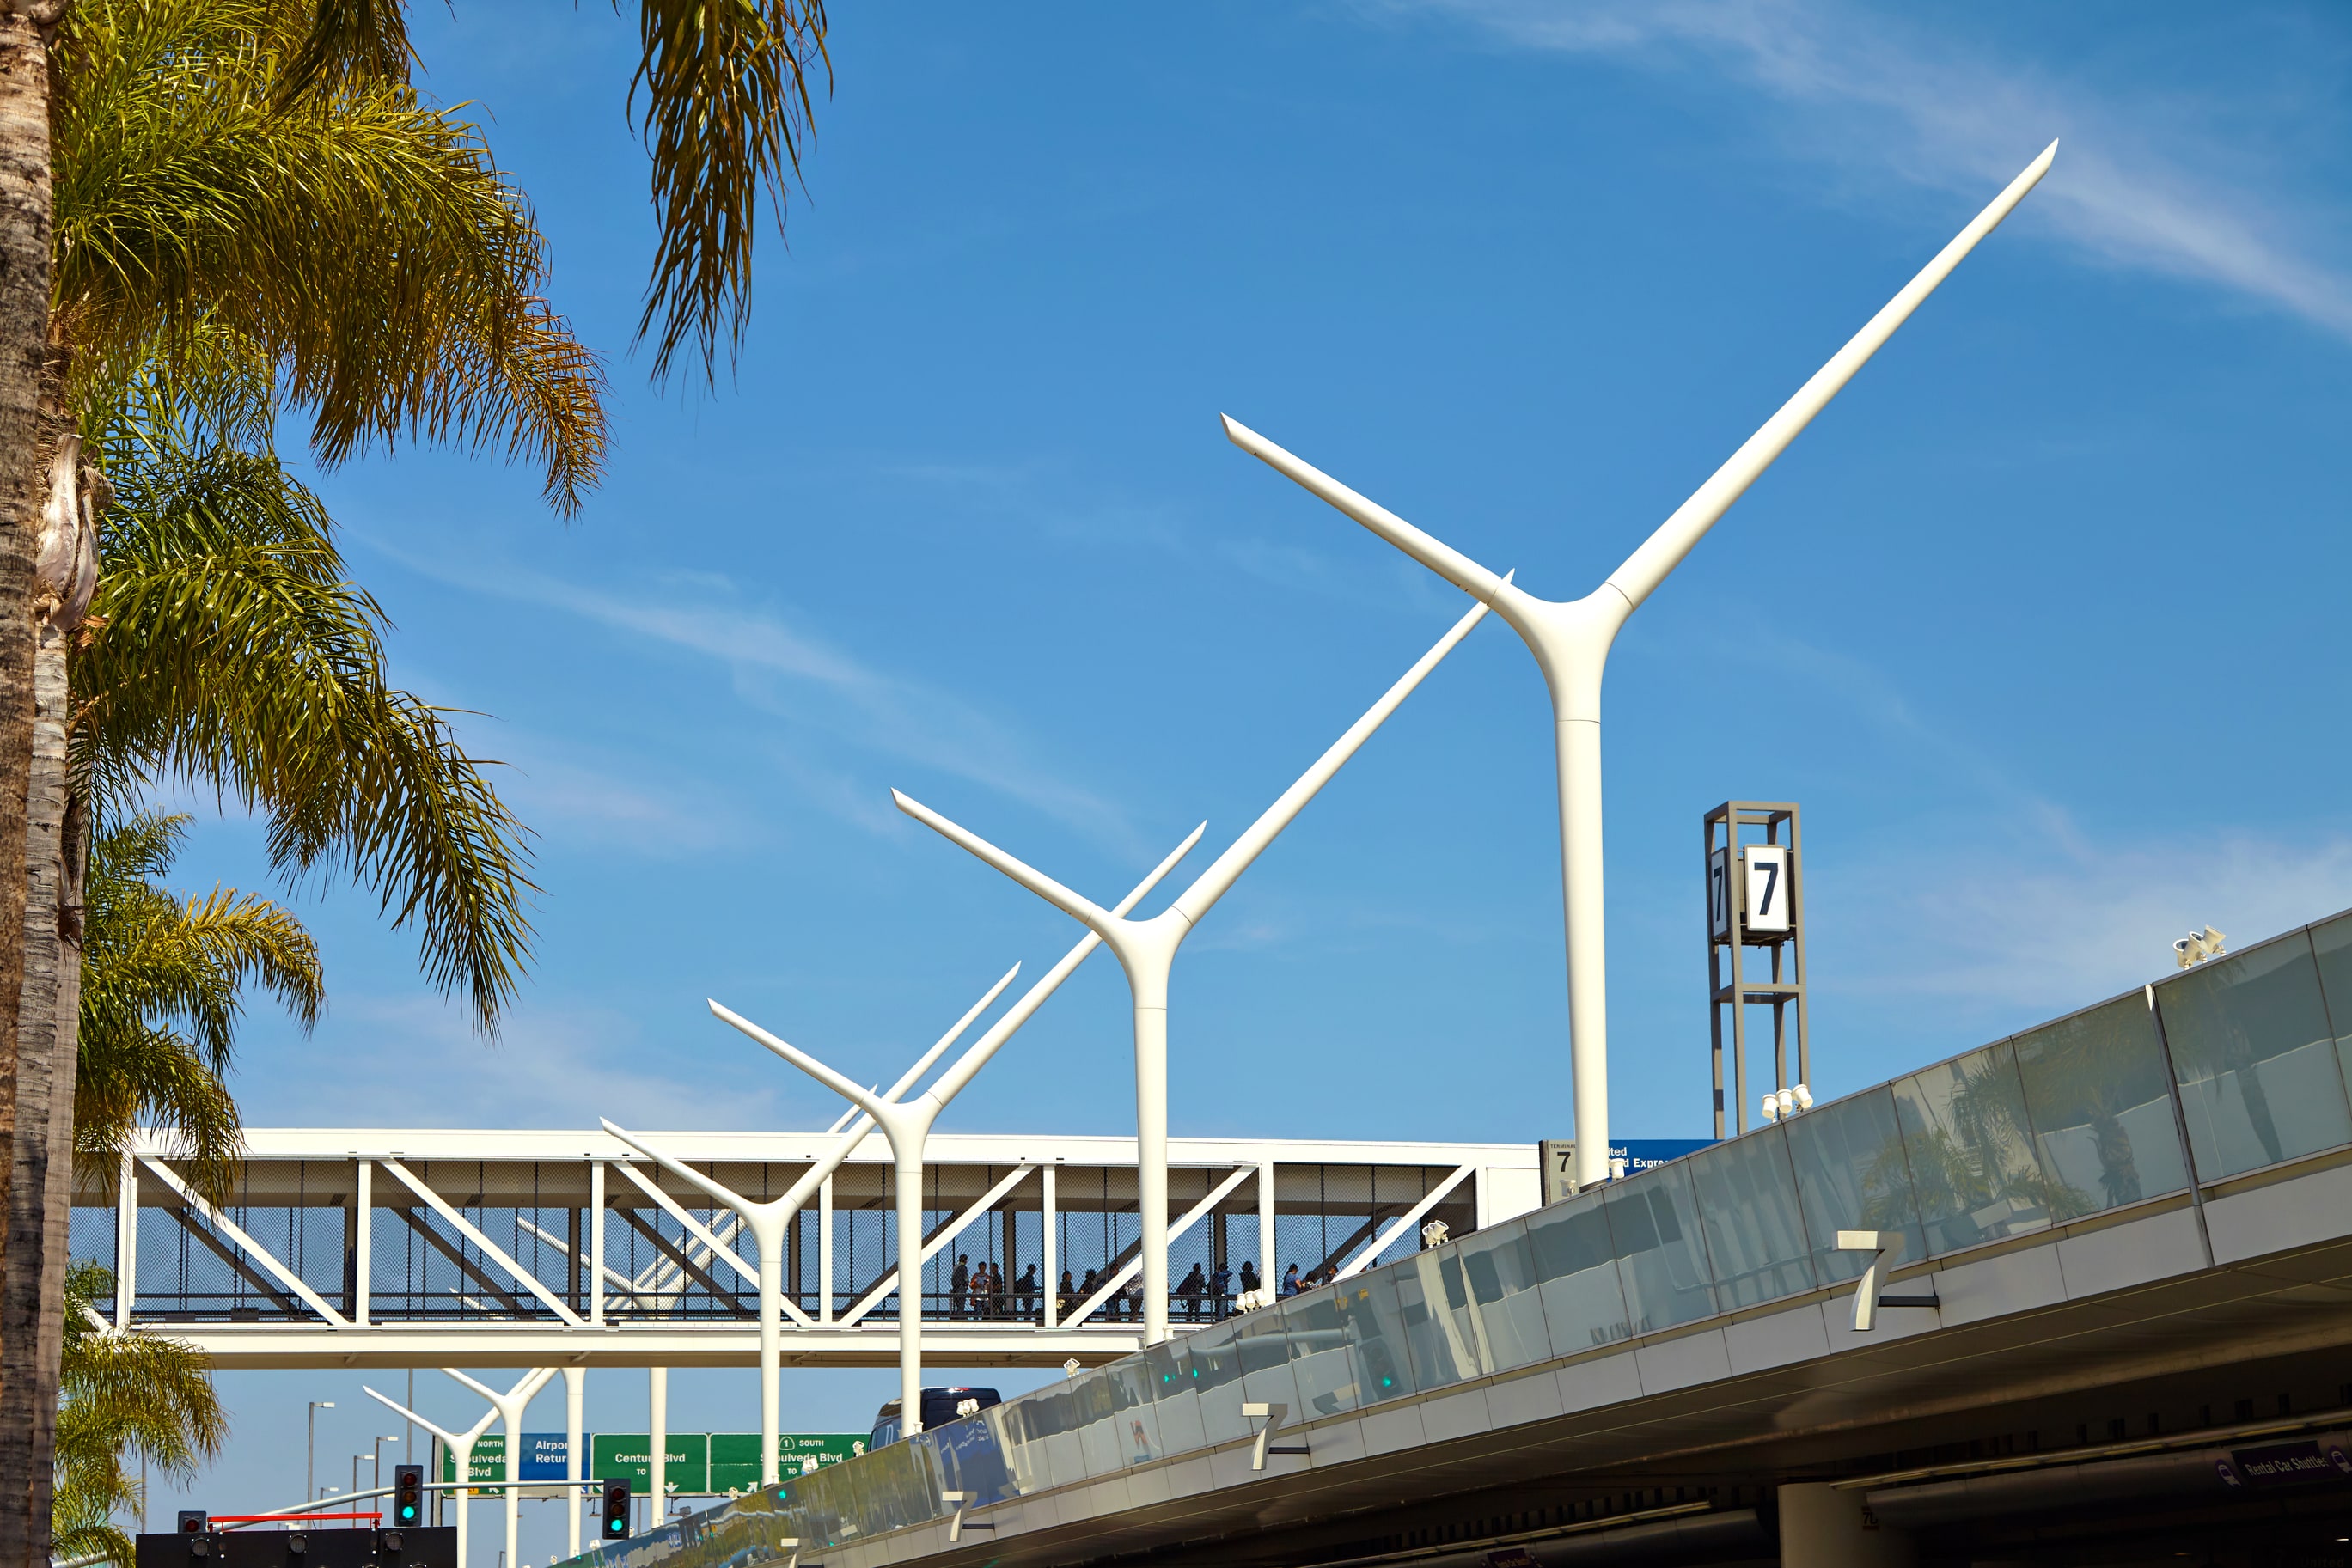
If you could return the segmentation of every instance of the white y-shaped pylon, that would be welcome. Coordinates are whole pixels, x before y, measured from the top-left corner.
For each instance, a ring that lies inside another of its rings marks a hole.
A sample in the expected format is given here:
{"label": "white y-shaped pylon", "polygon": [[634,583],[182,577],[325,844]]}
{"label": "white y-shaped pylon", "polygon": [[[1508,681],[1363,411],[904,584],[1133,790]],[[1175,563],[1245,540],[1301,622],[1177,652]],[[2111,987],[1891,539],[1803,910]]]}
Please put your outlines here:
{"label": "white y-shaped pylon", "polygon": [[[921,1430],[921,1375],[923,1204],[922,1171],[927,1137],[939,1114],[1101,941],[1091,934],[1077,944],[983,1033],[930,1088],[910,1101],[899,1098],[914,1073],[885,1097],[863,1087],[712,999],[711,1012],[857,1105],[866,1119],[881,1127],[893,1150],[897,1209],[902,1432],[910,1436]],[[1206,826],[1202,823],[1146,876],[1117,907],[1122,915],[1148,894],[1195,846]],[[665,1159],[664,1167],[693,1183],[707,1179]]]}
{"label": "white y-shaped pylon", "polygon": [[363,1385],[364,1393],[438,1437],[451,1454],[460,1490],[451,1495],[455,1514],[457,1568],[467,1568],[468,1531],[467,1524],[471,1452],[482,1435],[500,1415],[495,1406],[463,1433],[450,1431],[369,1386]]}
{"label": "white y-shaped pylon", "polygon": [[523,1416],[530,1401],[556,1375],[557,1367],[543,1367],[533,1370],[509,1392],[500,1394],[457,1369],[445,1367],[441,1370],[489,1401],[505,1428],[504,1487],[505,1563],[519,1564],[520,1470],[523,1443]]}
{"label": "white y-shaped pylon", "polygon": [[898,807],[1084,924],[1109,946],[1124,969],[1131,993],[1137,1082],[1141,1269],[1147,1344],[1168,1338],[1167,1011],[1170,971],[1184,937],[1369,737],[1486,614],[1486,604],[1475,605],[1162,913],[1145,921],[1124,918],[1132,900],[1109,912],[902,793],[892,791]]}
{"label": "white y-shaped pylon", "polygon": [[[732,1211],[751,1233],[759,1253],[753,1272],[759,1297],[760,1373],[762,1486],[772,1486],[779,1480],[780,1375],[784,1260],[788,1228],[804,1204],[864,1141],[876,1124],[854,1103],[848,1113],[827,1131],[841,1134],[835,1146],[798,1177],[783,1194],[772,1200],[753,1201],[652,1146],[608,1119],[602,1122],[606,1132]],[[995,999],[1018,974],[1017,963],[920,1057],[889,1092],[894,1099],[913,1085]],[[730,1248],[719,1249],[732,1267],[740,1262]]]}
{"label": "white y-shaped pylon", "polygon": [[1600,727],[1602,669],[1618,630],[1709,529],[1985,235],[1996,227],[2051,167],[2057,143],[2053,142],[1700,486],[1596,591],[1572,602],[1532,596],[1234,420],[1223,419],[1228,439],[1493,609],[1525,640],[1545,676],[1554,709],[1578,1183],[1605,1180],[1608,1171],[1607,1058]]}

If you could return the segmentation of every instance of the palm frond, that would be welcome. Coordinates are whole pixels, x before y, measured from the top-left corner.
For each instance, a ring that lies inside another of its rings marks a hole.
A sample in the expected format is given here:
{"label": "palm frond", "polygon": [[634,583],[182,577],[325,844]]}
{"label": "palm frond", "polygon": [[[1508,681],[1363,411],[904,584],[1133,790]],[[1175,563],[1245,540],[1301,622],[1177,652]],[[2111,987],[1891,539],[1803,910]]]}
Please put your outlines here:
{"label": "palm frond", "polygon": [[630,89],[633,112],[644,89],[642,132],[651,157],[652,193],[659,236],[637,339],[654,338],[653,378],[666,380],[680,350],[691,345],[713,377],[722,339],[731,356],[740,348],[750,308],[752,252],[762,197],[772,205],[776,232],[782,233],[787,176],[799,176],[803,144],[813,136],[814,109],[809,78],[820,68],[831,88],[824,0],[641,0],[641,61]]}
{"label": "palm frond", "polygon": [[405,6],[401,0],[318,0],[309,28],[277,91],[279,104],[287,104],[316,88],[334,88],[355,80],[382,79],[405,80],[414,52],[408,39]]}
{"label": "palm frond", "polygon": [[[205,333],[243,344],[246,356],[271,367],[278,395],[311,413],[313,452],[327,465],[408,438],[506,453],[541,468],[549,504],[569,514],[598,478],[607,441],[601,367],[545,299],[546,250],[524,196],[499,172],[473,124],[424,102],[396,72],[358,71],[280,103],[276,89],[291,68],[284,7],[257,0],[87,0],[71,10],[60,52],[53,138],[55,309],[76,343],[80,391],[120,382],[150,357],[173,366],[205,353]],[[329,5],[316,15],[351,18],[358,7]],[[360,36],[335,21],[334,37]]]}
{"label": "palm frond", "polygon": [[77,764],[102,807],[157,783],[206,790],[268,813],[270,863],[290,878],[348,876],[373,889],[395,928],[415,923],[427,976],[438,988],[465,994],[478,1027],[490,1032],[530,955],[527,832],[485,778],[489,764],[462,748],[446,714],[388,685],[383,664],[381,607],[347,580],[323,507],[271,460],[232,450],[146,452],[125,446],[112,465],[118,492],[95,610],[108,624],[75,662]]}

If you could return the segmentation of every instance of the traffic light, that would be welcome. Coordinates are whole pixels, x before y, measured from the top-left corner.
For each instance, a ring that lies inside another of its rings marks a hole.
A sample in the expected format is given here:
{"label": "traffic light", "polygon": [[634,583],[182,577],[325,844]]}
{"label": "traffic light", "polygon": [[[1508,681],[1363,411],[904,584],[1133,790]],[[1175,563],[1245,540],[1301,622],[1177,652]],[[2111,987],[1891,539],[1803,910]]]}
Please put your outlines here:
{"label": "traffic light", "polygon": [[202,1510],[180,1510],[177,1515],[179,1532],[183,1534],[200,1535],[208,1532],[208,1513]]}
{"label": "traffic light", "polygon": [[395,1466],[393,1496],[393,1516],[395,1528],[417,1527],[424,1523],[424,1483],[425,1467],[415,1463]]}
{"label": "traffic light", "polygon": [[631,1486],[626,1479],[608,1479],[602,1483],[601,1537],[608,1541],[626,1538],[630,1533]]}

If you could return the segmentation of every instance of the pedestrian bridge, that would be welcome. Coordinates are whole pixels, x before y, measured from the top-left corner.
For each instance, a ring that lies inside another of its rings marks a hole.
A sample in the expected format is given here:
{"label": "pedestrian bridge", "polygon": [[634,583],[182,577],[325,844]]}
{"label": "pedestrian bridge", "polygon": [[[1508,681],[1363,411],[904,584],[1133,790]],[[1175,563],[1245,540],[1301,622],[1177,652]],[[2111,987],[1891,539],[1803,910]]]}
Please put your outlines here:
{"label": "pedestrian bridge", "polygon": [[[228,1368],[323,1366],[755,1366],[757,1360],[756,1249],[735,1216],[601,1132],[251,1128],[247,1157],[221,1203],[207,1202],[170,1145],[146,1136],[115,1171],[76,1194],[73,1254],[113,1270],[118,1291],[106,1308],[119,1326],[164,1326]],[[958,1367],[1101,1363],[1141,1347],[1126,1288],[1135,1278],[1139,1228],[1134,1138],[939,1134],[929,1139],[923,1296],[929,1360]],[[1534,1145],[1176,1138],[1170,1147],[1174,1274],[1272,1273],[1271,1261],[1349,1273],[1407,1254],[1431,1218],[1464,1233],[1536,1207],[1540,1186]],[[786,1234],[785,1364],[896,1365],[898,1283],[892,1163],[876,1134],[823,1184]],[[840,1143],[836,1134],[649,1133],[650,1143],[754,1199],[782,1195]],[[1007,1282],[1003,1294],[955,1291],[957,1258],[992,1263]],[[1219,1304],[1190,1297],[1176,1309],[1180,1328],[1215,1319]]]}
{"label": "pedestrian bridge", "polygon": [[[1938,1530],[1920,1544],[1929,1561],[2035,1560],[2053,1531],[2141,1531],[2158,1557],[2200,1538],[2298,1543],[2352,1506],[2352,915],[2312,926],[1676,1161],[1132,1354],[934,1431],[588,1554],[599,1568],[702,1568],[702,1564],[1081,1563],[1148,1552],[1164,1563],[1412,1563],[1423,1568],[1585,1561],[1757,1561],[1823,1518]],[[1873,1333],[1853,1331],[1853,1281],[1869,1257],[1838,1249],[1840,1230],[1899,1236],[1893,1290],[1936,1304],[1883,1309]],[[1811,1564],[1895,1559],[1800,1552]]]}

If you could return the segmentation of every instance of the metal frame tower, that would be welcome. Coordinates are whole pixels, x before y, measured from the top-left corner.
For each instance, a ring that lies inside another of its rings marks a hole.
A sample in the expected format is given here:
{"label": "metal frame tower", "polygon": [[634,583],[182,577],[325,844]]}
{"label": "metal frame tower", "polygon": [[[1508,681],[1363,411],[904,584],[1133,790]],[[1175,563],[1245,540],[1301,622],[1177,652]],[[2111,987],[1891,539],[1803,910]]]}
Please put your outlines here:
{"label": "metal frame tower", "polygon": [[[1727,1009],[1729,1016],[1738,1133],[1748,1131],[1748,1103],[1745,1017],[1750,1004],[1771,1007],[1774,1091],[1810,1082],[1810,1045],[1805,988],[1803,878],[1800,807],[1795,803],[1732,800],[1706,812],[1703,826],[1710,1010],[1714,1136],[1727,1136],[1724,1060]],[[1769,954],[1769,979],[1748,977],[1745,954],[1759,947]],[[1797,1073],[1792,1081],[1788,1072],[1789,1011],[1796,1011]],[[1742,842],[1741,829],[1762,829],[1762,836]]]}

